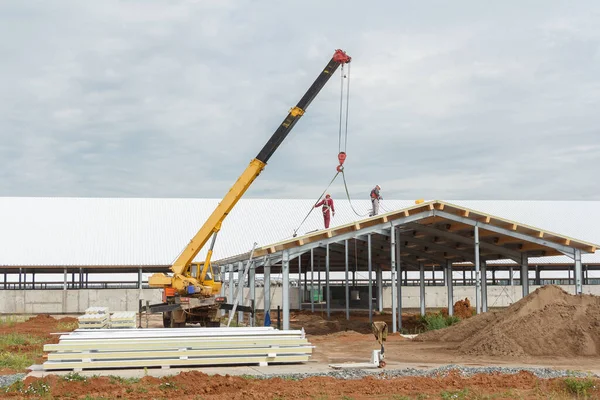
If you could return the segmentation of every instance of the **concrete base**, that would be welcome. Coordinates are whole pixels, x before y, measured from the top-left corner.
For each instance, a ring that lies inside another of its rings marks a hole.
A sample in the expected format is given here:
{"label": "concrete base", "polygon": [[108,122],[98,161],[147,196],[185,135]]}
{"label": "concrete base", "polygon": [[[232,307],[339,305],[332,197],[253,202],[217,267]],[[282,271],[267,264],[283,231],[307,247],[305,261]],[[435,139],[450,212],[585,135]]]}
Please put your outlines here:
{"label": "concrete base", "polygon": [[[117,311],[138,311],[139,299],[148,300],[153,304],[162,302],[162,295],[160,289],[82,289],[80,290],[0,290],[0,313],[15,314],[76,314],[83,313],[86,308],[93,306],[107,306],[110,312]],[[522,286],[490,286],[488,288],[488,307],[492,308],[509,306],[522,298]],[[447,288],[443,286],[427,286],[425,290],[426,308],[440,308],[447,307]],[[402,306],[406,309],[419,308],[420,304],[419,286],[402,286]],[[454,301],[468,298],[474,307],[475,301],[475,286],[454,286]],[[272,287],[273,299],[271,305],[271,310],[276,310],[278,305],[281,306],[281,287]],[[386,310],[391,308],[391,287],[385,287],[383,291],[383,306]],[[600,295],[600,285],[586,285],[582,287],[584,294]],[[290,290],[290,309],[299,309],[297,290]],[[262,309],[263,291],[258,287],[256,309]],[[569,293],[575,294],[575,285],[562,285],[561,287]],[[323,312],[324,305],[319,305],[319,308],[315,307],[315,311]],[[531,285],[530,293],[541,286]],[[336,305],[332,303],[332,308],[337,309]]]}

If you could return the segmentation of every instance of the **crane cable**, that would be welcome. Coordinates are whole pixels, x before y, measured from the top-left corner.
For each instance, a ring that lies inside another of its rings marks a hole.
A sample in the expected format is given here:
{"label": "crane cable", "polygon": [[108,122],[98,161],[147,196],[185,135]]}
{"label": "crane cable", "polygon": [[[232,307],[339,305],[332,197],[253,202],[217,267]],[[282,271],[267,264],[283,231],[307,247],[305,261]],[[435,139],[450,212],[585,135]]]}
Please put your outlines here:
{"label": "crane cable", "polygon": [[338,170],[328,185],[311,208],[307,214],[298,227],[294,230],[293,237],[297,237],[297,232],[312,212],[317,206],[317,205],[321,199],[325,194],[329,188],[333,183],[339,174],[340,173]]}
{"label": "crane cable", "polygon": [[[344,64],[341,64],[340,107],[338,137],[338,160],[340,164],[338,165],[336,173],[326,188],[311,208],[298,227],[295,229],[292,237],[296,237],[298,231],[310,215],[340,173],[342,174],[346,194],[352,210],[357,216],[362,217],[368,216],[368,214],[359,214],[354,208],[351,201],[344,172],[343,164],[346,158],[346,154],[348,131],[349,109],[350,77],[350,64],[348,64],[348,73],[344,75]],[[344,81],[347,77],[346,92],[346,99],[345,122],[344,119]]]}
{"label": "crane cable", "polygon": [[365,217],[370,215],[368,214],[359,214],[353,206],[352,201],[350,197],[343,167],[343,162],[345,159],[347,145],[348,131],[349,107],[350,83],[350,68],[351,64],[348,64],[347,82],[346,89],[346,102],[345,125],[343,140],[344,145],[342,147],[342,124],[344,89],[344,78],[347,78],[344,74],[344,65],[342,65],[341,83],[340,106],[339,138],[339,156],[340,166],[338,166],[338,171],[342,173],[342,175],[346,196],[353,212],[359,217]]}

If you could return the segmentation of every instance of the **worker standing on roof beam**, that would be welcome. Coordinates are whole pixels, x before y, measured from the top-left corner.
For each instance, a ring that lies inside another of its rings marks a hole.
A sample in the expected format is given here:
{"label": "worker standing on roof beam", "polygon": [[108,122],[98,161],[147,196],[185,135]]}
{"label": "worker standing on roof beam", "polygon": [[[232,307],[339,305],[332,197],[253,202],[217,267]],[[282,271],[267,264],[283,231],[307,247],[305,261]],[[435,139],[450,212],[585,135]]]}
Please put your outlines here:
{"label": "worker standing on roof beam", "polygon": [[332,198],[331,198],[330,194],[326,194],[325,199],[324,199],[315,205],[315,208],[322,206],[322,209],[325,229],[328,229],[330,224],[330,217],[335,215],[334,203]]}
{"label": "worker standing on roof beam", "polygon": [[379,210],[379,201],[383,199],[381,195],[380,194],[380,189],[381,189],[379,185],[376,185],[372,190],[370,194],[370,196],[372,203],[372,210],[370,214],[370,216],[374,216],[378,214]]}

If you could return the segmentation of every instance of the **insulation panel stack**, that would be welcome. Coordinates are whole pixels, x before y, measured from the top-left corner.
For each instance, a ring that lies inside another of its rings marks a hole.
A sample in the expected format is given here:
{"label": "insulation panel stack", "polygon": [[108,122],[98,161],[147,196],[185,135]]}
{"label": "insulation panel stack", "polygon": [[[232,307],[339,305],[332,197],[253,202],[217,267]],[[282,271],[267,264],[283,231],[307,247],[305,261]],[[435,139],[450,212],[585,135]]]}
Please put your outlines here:
{"label": "insulation panel stack", "polygon": [[66,335],[61,335],[59,344],[46,344],[43,350],[49,354],[43,365],[43,370],[70,370],[122,368],[211,366],[224,365],[256,365],[265,366],[271,363],[299,363],[308,361],[313,347],[306,338],[303,330],[280,331],[269,327],[235,328],[112,329],[85,330],[79,329]]}
{"label": "insulation panel stack", "polygon": [[109,317],[108,313],[87,313],[78,317],[79,329],[102,329],[108,327]]}
{"label": "insulation panel stack", "polygon": [[136,313],[131,311],[126,311],[124,312],[114,312],[110,317],[110,328],[136,328],[137,317]]}

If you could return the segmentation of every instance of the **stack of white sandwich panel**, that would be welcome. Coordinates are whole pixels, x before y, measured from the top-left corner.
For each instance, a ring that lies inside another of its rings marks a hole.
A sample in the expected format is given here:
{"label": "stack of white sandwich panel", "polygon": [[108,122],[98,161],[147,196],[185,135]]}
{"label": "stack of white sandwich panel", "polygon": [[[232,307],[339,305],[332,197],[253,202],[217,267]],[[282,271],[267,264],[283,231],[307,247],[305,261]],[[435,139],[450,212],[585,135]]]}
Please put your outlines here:
{"label": "stack of white sandwich panel", "polygon": [[135,328],[136,326],[137,316],[135,312],[131,311],[126,311],[122,312],[115,312],[111,314],[110,319],[110,328]]}
{"label": "stack of white sandwich panel", "polygon": [[146,329],[117,329],[79,330],[60,336],[59,344],[48,344],[44,346],[44,351],[48,352],[47,360],[43,365],[43,370],[72,370],[118,368],[130,368],[186,366],[243,365],[267,365],[271,363],[298,363],[308,361],[313,347],[306,338],[303,330],[292,330],[282,331],[267,327],[239,328],[197,328]]}

